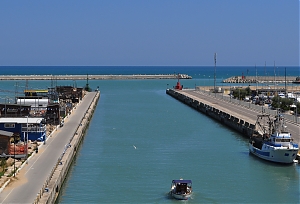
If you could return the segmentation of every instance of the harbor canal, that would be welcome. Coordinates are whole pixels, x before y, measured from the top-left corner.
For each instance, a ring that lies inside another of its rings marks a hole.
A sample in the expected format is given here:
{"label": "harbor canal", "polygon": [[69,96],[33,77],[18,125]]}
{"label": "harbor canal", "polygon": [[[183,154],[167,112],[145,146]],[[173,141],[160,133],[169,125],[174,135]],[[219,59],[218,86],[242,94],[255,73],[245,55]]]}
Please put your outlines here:
{"label": "harbor canal", "polygon": [[[72,166],[57,202],[58,203],[173,203],[177,202],[167,196],[172,180],[182,178],[192,180],[194,193],[190,203],[299,203],[299,165],[279,165],[263,161],[250,155],[248,151],[248,139],[235,131],[202,114],[174,99],[165,93],[166,84],[174,84],[174,80],[151,80],[111,81],[107,80],[100,83],[101,97],[88,130]],[[193,87],[194,81],[185,81],[183,85]],[[91,86],[95,87],[99,85],[99,81],[90,81]]]}

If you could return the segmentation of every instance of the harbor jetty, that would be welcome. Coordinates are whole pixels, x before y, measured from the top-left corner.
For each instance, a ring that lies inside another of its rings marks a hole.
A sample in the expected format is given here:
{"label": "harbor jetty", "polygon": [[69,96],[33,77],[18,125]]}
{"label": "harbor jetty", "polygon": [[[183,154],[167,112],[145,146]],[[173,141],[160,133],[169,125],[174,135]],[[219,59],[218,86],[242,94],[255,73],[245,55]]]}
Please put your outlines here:
{"label": "harbor jetty", "polygon": [[[166,93],[176,99],[200,112],[231,128],[240,133],[248,139],[252,134],[255,126],[257,115],[263,113],[270,114],[271,117],[275,117],[278,111],[267,108],[269,107],[256,105],[250,102],[246,102],[232,98],[227,95],[225,95],[218,93],[212,93],[211,91],[201,87],[197,87],[197,89],[187,89],[183,90],[167,89]],[[299,143],[300,141],[299,128],[300,118],[293,115],[286,115],[287,123],[288,127],[293,133],[295,142]]]}
{"label": "harbor jetty", "polygon": [[55,165],[51,171],[47,179],[38,194],[34,202],[35,203],[55,203],[56,200],[70,167],[74,157],[81,142],[92,117],[97,104],[100,97],[100,92],[94,92],[93,98],[82,117],[80,122],[76,129],[75,133],[72,134],[61,155],[58,159]]}
{"label": "harbor jetty", "polygon": [[[249,138],[255,125],[255,120],[252,119],[244,115],[238,113],[234,111],[231,111],[225,107],[218,101],[210,101],[202,98],[198,98],[194,94],[193,96],[191,91],[179,91],[172,89],[166,89],[166,93],[176,99],[190,106],[198,111],[203,113],[234,129],[239,132],[244,133],[242,134]],[[208,98],[210,96],[206,95],[208,96],[203,96]]]}
{"label": "harbor jetty", "polygon": [[0,75],[0,80],[87,80],[85,79],[92,80],[124,80],[129,79],[127,80],[138,79],[188,79],[192,79],[192,77],[186,74],[138,74],[134,74],[132,75]]}
{"label": "harbor jetty", "polygon": [[38,151],[30,156],[17,172],[16,176],[11,178],[1,189],[0,202],[3,203],[55,203],[55,201],[60,192],[63,183],[67,175],[73,159],[84,136],[97,105],[100,95],[99,90],[94,92],[86,92],[84,96],[64,119],[64,125],[57,125],[53,132],[48,136],[46,141],[38,147]]}
{"label": "harbor jetty", "polygon": [[[173,89],[167,89],[166,93],[176,99],[200,112],[210,117],[232,129],[242,134],[244,137],[249,138],[252,134],[255,127],[256,119],[257,115],[262,113],[267,114],[274,118],[278,111],[269,109],[266,107],[253,104],[250,102],[246,102],[232,98],[227,95],[216,93],[211,92],[212,88],[200,87],[196,87],[196,89],[177,90]],[[287,120],[287,124],[288,128],[292,134],[295,142],[299,144],[300,140],[299,130],[300,118],[296,116],[287,114],[285,117]],[[298,152],[296,159],[300,165],[300,152]]]}

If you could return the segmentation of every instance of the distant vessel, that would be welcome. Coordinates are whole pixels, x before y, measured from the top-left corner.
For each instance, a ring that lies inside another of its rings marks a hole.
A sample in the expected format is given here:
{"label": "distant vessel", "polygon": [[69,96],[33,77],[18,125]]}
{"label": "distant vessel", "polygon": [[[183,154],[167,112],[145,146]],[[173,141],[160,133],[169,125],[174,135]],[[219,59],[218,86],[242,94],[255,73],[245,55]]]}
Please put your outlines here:
{"label": "distant vessel", "polygon": [[300,84],[300,77],[296,77],[296,80],[291,83]]}
{"label": "distant vessel", "polygon": [[262,114],[257,116],[256,126],[254,132],[251,137],[249,141],[249,152],[262,159],[274,162],[281,163],[293,163],[296,158],[299,149],[298,144],[294,143],[290,132],[288,132],[285,123],[283,115],[278,114],[272,122],[270,115],[266,114]]}
{"label": "distant vessel", "polygon": [[187,200],[191,197],[192,191],[192,181],[190,180],[186,180],[181,179],[177,180],[173,180],[171,186],[170,195],[174,198],[180,200]]}

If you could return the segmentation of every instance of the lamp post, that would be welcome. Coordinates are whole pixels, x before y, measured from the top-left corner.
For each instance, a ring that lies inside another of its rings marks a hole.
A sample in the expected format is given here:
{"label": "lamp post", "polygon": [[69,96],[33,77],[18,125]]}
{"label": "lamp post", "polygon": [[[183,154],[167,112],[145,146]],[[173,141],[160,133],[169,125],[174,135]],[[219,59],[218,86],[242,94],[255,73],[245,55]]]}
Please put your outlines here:
{"label": "lamp post", "polygon": [[231,101],[231,81],[230,83],[230,103]]}
{"label": "lamp post", "polygon": [[6,103],[8,102],[6,102],[7,100],[6,101],[7,97],[5,97],[5,116],[6,118],[7,108]]}
{"label": "lamp post", "polygon": [[[41,125],[42,119],[38,119],[36,122],[36,126],[37,124],[39,125],[35,127],[37,128],[37,133],[38,131],[40,135],[41,134],[43,130],[43,134],[44,132],[44,128],[41,128]],[[44,139],[43,143],[45,146],[46,142],[46,133],[44,137],[43,139]],[[38,122],[39,120],[39,124]],[[39,126],[39,130],[38,128]]]}
{"label": "lamp post", "polygon": [[239,106],[240,104],[240,99],[241,101],[240,96],[240,87],[239,90]]}
{"label": "lamp post", "polygon": [[26,116],[27,120],[26,127],[26,164],[28,164],[28,116]]}
{"label": "lamp post", "polygon": [[214,86],[215,98],[216,96],[216,65],[217,57],[217,53],[214,53],[214,60],[215,64],[214,71]]}
{"label": "lamp post", "polygon": [[15,153],[15,143],[16,141],[15,136],[15,132],[14,134],[14,178],[15,176],[15,168],[16,170],[15,165],[16,159],[15,156],[16,158]]}

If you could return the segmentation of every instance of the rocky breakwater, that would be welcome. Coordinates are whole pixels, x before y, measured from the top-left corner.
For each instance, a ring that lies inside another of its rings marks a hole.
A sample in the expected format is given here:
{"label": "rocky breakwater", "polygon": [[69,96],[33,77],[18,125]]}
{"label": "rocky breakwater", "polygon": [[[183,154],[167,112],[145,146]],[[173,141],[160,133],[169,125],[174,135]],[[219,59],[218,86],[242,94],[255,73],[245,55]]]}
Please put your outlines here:
{"label": "rocky breakwater", "polygon": [[192,79],[192,77],[186,74],[150,74],[152,75],[146,74],[136,74],[132,75],[0,75],[0,80],[54,80],[52,79],[59,80],[86,80],[87,78],[90,80],[116,80],[135,79],[178,79],[176,78],[183,79]]}

